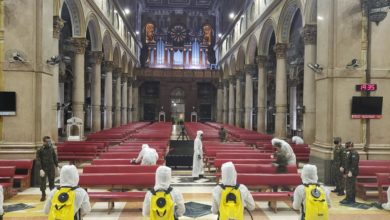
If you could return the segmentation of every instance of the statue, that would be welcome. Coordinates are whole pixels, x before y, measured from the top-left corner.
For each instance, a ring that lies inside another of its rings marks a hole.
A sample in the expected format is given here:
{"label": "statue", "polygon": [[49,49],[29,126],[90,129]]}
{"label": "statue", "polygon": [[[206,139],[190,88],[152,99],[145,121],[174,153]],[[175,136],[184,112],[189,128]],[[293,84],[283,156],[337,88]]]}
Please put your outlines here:
{"label": "statue", "polygon": [[154,28],[155,28],[154,24],[150,23],[148,23],[145,25],[146,37],[146,43],[155,43],[154,36]]}
{"label": "statue", "polygon": [[211,25],[207,24],[203,26],[203,34],[204,32],[203,39],[203,44],[211,45],[212,44],[213,28],[212,29]]}

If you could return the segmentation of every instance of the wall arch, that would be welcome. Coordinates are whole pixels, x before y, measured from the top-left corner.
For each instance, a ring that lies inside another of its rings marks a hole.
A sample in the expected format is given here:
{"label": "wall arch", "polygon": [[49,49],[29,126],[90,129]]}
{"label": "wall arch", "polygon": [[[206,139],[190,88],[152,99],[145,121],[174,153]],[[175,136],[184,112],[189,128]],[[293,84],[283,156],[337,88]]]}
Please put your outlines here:
{"label": "wall arch", "polygon": [[69,10],[72,24],[72,36],[75,37],[84,37],[86,33],[86,27],[84,18],[85,18],[84,14],[80,0],[65,0],[63,5],[61,6],[63,7],[65,3]]}
{"label": "wall arch", "polygon": [[300,0],[290,0],[286,2],[286,3],[283,7],[282,11],[279,18],[278,25],[278,30],[276,35],[277,39],[277,42],[282,43],[288,43],[289,39],[291,24],[295,14],[298,10],[303,11],[302,8],[303,8]]}
{"label": "wall arch", "polygon": [[244,70],[245,60],[245,51],[243,45],[240,45],[240,46],[237,53],[236,60],[236,70]]}
{"label": "wall arch", "polygon": [[230,68],[229,75],[235,75],[236,69],[236,61],[234,55],[232,55],[230,59],[230,63],[229,66]]}
{"label": "wall arch", "polygon": [[113,59],[112,50],[113,52],[112,40],[111,36],[108,30],[107,29],[104,33],[103,40],[104,53],[104,57],[106,61],[112,61]]}
{"label": "wall arch", "polygon": [[259,39],[259,55],[268,55],[269,53],[269,46],[271,38],[273,33],[275,33],[275,29],[276,25],[274,21],[270,18],[264,23],[264,24],[261,31]]}
{"label": "wall arch", "polygon": [[246,51],[246,63],[249,64],[254,64],[255,62],[256,55],[257,51],[256,51],[258,47],[257,46],[257,40],[255,35],[253,34],[252,34],[249,39],[247,44]]}
{"label": "wall arch", "polygon": [[113,53],[113,62],[115,67],[121,67],[121,52],[119,44],[120,43],[116,43]]}
{"label": "wall arch", "polygon": [[91,39],[91,47],[92,51],[101,51],[102,49],[102,40],[100,26],[97,18],[95,14],[93,13],[89,13],[87,19],[87,27],[89,30],[90,35]]}

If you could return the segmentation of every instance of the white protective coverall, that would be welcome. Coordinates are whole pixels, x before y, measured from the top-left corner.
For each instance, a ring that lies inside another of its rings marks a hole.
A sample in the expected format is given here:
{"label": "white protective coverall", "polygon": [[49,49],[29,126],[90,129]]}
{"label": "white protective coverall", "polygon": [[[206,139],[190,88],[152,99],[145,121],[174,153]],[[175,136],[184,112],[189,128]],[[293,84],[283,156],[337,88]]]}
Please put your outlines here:
{"label": "white protective coverall", "polygon": [[[237,183],[237,173],[235,169],[234,164],[231,162],[227,162],[222,165],[221,170],[221,181],[223,185],[228,186],[235,186]],[[241,184],[240,183],[239,189],[243,206],[250,210],[254,210],[255,208],[255,203],[253,198],[251,194],[245,185]],[[211,210],[213,214],[218,214],[219,210],[220,203],[222,191],[222,189],[220,186],[216,186],[213,190],[212,197],[212,205]]]}
{"label": "white protective coverall", "polygon": [[192,177],[199,177],[199,175],[204,175],[203,153],[203,147],[201,139],[201,135],[203,134],[203,131],[199,130],[197,131],[197,135],[194,141],[194,151],[193,160]]}
{"label": "white protective coverall", "polygon": [[282,150],[285,154],[288,162],[288,165],[296,165],[296,157],[294,152],[291,146],[285,141],[280,139],[274,138],[271,141],[271,142],[274,147],[276,143],[280,143],[281,145],[281,152]]}
{"label": "white protective coverall", "polygon": [[141,165],[156,165],[157,161],[159,157],[157,152],[154,148],[150,148],[148,144],[143,144],[142,147],[142,149],[139,154],[135,162],[138,163],[142,162],[141,163]]}
{"label": "white protective coverall", "polygon": [[[155,191],[160,190],[167,190],[169,187],[171,183],[171,168],[165,166],[161,166],[156,170],[155,183],[154,189]],[[185,212],[184,198],[180,192],[174,188],[173,188],[171,192],[170,193],[173,203],[174,201],[175,207],[175,216],[178,217],[182,216]],[[143,205],[142,213],[144,217],[149,217],[150,213],[150,206],[152,194],[149,190],[146,194]]]}
{"label": "white protective coverall", "polygon": [[390,210],[390,186],[387,191],[387,201],[389,202],[382,204],[383,209],[388,210]]}
{"label": "white protective coverall", "polygon": [[299,136],[293,136],[292,138],[292,142],[296,144],[304,144],[304,140]]}
{"label": "white protective coverall", "polygon": [[[302,217],[302,212],[301,207],[302,203],[305,210],[305,187],[303,184],[311,184],[315,183],[314,184],[318,182],[317,168],[315,165],[308,164],[304,165],[302,170],[301,173],[301,178],[303,183],[296,188],[294,192],[294,194],[293,209],[301,211],[300,217],[299,219],[303,218]],[[327,202],[329,209],[331,206],[331,201],[329,195],[329,191],[322,186],[321,187],[325,193]]]}
{"label": "white protective coverall", "polygon": [[[73,165],[64,165],[61,170],[60,173],[60,186],[63,187],[73,187],[78,186],[79,180],[79,174],[77,168]],[[75,204],[75,215],[80,208],[81,212],[81,216],[85,215],[91,211],[91,205],[90,207],[89,197],[86,191],[82,188],[78,188],[73,191],[76,193]],[[48,215],[51,207],[51,201],[54,195],[58,188],[54,188],[49,194],[44,207],[44,213]]]}

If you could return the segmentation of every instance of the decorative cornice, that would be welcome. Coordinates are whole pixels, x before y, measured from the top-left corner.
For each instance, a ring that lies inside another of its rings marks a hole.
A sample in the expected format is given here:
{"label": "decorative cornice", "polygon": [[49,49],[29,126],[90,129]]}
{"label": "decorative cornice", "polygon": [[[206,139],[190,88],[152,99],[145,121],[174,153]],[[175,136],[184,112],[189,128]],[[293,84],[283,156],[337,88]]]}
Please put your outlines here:
{"label": "decorative cornice", "polygon": [[306,24],[304,28],[304,41],[305,45],[315,45],[317,41],[317,25],[313,24]]}
{"label": "decorative cornice", "polygon": [[92,54],[92,58],[95,63],[96,64],[100,65],[102,63],[103,57],[103,53],[100,51],[93,51]]}
{"label": "decorative cornice", "polygon": [[277,59],[284,59],[286,56],[287,44],[283,43],[277,43],[274,48],[276,55]]}
{"label": "decorative cornice", "polygon": [[87,42],[86,38],[72,38],[72,43],[74,51],[77,54],[85,54],[85,50],[88,44],[88,40]]}
{"label": "decorative cornice", "polygon": [[53,16],[53,37],[59,39],[59,35],[61,30],[64,26],[64,22],[65,22],[64,20],[60,18],[60,16],[56,15],[58,16]]}

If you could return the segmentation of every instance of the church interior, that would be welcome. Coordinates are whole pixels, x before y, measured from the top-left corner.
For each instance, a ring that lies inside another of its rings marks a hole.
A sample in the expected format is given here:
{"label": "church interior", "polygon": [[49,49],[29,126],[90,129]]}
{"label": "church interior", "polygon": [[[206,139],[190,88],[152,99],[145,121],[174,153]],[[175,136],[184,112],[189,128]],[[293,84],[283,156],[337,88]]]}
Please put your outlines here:
{"label": "church interior", "polygon": [[[235,165],[237,186],[245,185],[255,204],[254,210],[244,209],[244,216],[235,220],[299,219],[309,200],[306,192],[306,205],[297,210],[293,204],[299,186],[305,183],[302,171],[307,164],[315,165],[318,178],[318,187],[322,193],[329,192],[329,198],[326,219],[390,219],[390,103],[390,93],[382,91],[390,86],[390,41],[390,0],[57,0],[0,0],[0,184],[3,190],[3,219],[16,220],[26,219],[39,220],[48,219],[45,204],[51,198],[50,189],[63,185],[62,167],[73,164],[78,170],[78,190],[85,190],[92,209],[81,218],[85,220],[158,219],[143,215],[144,198],[157,183],[159,166],[171,167],[170,187],[182,194],[185,204],[185,212],[179,219],[217,220],[219,213],[213,213],[213,190],[225,181],[224,167],[229,161]],[[294,157],[294,163],[283,166],[287,169],[279,173],[279,153],[288,158],[283,150],[286,143]],[[143,151],[146,143],[157,157],[154,163],[145,165]],[[42,153],[46,146],[54,151]]]}

